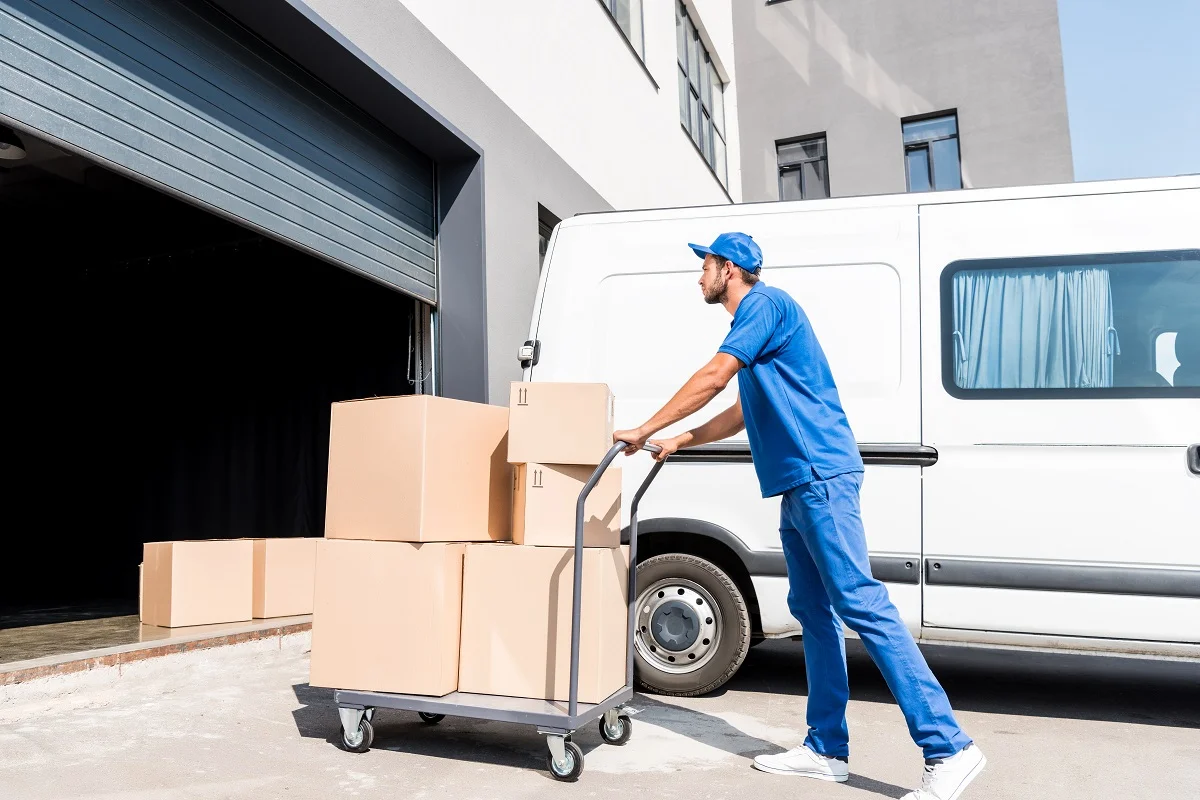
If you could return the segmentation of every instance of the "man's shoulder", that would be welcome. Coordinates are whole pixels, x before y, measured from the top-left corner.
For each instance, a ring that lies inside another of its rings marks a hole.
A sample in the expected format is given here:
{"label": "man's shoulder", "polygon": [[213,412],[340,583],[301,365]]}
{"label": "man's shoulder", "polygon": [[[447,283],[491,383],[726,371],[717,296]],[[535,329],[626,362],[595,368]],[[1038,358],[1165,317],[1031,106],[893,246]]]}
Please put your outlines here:
{"label": "man's shoulder", "polygon": [[749,297],[757,295],[763,299],[759,302],[769,303],[781,312],[787,309],[799,309],[799,305],[793,297],[784,290],[777,287],[761,283],[756,285],[755,290],[750,293]]}

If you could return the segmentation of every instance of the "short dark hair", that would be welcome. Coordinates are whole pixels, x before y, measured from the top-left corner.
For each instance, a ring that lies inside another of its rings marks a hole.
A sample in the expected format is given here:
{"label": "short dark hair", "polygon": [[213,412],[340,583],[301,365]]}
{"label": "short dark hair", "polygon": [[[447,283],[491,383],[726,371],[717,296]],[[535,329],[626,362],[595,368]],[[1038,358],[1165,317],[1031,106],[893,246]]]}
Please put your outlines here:
{"label": "short dark hair", "polygon": [[761,269],[752,272],[742,268],[732,260],[717,256],[720,259],[722,268],[727,263],[740,270],[743,281],[748,285],[753,285],[759,282]]}

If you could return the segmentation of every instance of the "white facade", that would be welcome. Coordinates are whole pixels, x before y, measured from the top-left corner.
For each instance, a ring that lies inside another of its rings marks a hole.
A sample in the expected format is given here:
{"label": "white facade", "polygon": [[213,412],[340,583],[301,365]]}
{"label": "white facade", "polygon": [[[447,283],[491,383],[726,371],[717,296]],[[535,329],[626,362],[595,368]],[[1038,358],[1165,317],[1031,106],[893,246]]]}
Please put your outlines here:
{"label": "white facade", "polygon": [[725,96],[729,184],[728,195],[679,123],[674,3],[669,0],[646,0],[643,12],[644,66],[599,0],[521,0],[515,3],[497,3],[486,0],[402,0],[403,5],[596,191],[616,209],[715,204],[741,199],[731,0],[688,0],[687,6],[727,87]]}

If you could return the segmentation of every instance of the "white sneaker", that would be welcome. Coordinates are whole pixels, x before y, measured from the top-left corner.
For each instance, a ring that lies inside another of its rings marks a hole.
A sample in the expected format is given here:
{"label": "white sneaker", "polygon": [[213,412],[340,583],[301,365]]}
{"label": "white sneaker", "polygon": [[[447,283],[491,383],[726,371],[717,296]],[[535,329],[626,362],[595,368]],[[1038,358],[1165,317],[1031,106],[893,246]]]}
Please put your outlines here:
{"label": "white sneaker", "polygon": [[939,759],[926,763],[921,787],[904,796],[903,800],[956,800],[986,765],[986,758],[978,746],[971,744],[953,756],[945,759]]}
{"label": "white sneaker", "polygon": [[757,756],[752,764],[756,769],[773,774],[799,776],[828,781],[843,782],[847,781],[849,774],[847,762],[818,754],[803,745],[783,753]]}

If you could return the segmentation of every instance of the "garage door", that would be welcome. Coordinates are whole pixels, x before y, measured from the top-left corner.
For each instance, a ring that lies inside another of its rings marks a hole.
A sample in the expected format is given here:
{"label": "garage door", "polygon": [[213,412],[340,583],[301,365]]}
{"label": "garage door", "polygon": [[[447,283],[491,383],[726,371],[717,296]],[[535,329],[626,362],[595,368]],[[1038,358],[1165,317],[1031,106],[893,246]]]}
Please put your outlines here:
{"label": "garage door", "polygon": [[[327,260],[434,304],[436,300],[433,162],[312,79],[206,3],[191,0],[0,0],[0,121],[46,137]],[[138,220],[129,220],[131,232],[137,231]]]}

